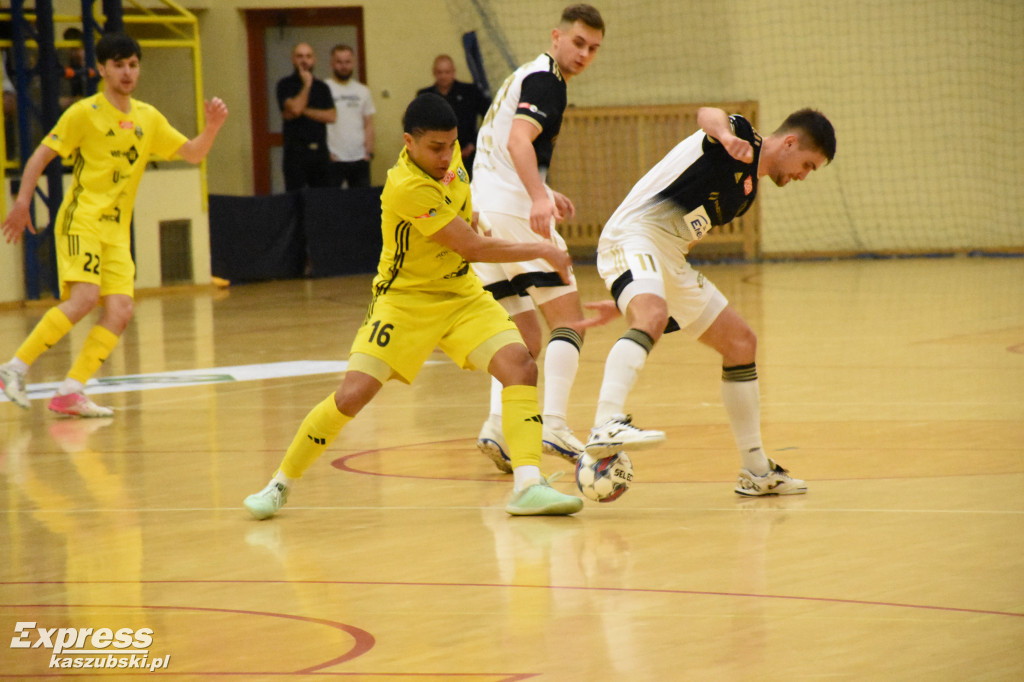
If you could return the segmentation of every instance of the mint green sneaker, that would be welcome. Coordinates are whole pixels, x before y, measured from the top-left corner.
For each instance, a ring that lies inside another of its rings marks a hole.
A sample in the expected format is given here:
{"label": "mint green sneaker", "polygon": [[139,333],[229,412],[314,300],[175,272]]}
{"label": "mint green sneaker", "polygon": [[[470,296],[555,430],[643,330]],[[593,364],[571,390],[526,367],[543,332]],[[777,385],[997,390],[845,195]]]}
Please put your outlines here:
{"label": "mint green sneaker", "polygon": [[519,491],[514,491],[507,504],[505,509],[508,514],[515,515],[570,515],[581,510],[583,506],[583,500],[577,497],[561,493],[551,487],[546,479],[542,478],[539,482]]}
{"label": "mint green sneaker", "polygon": [[258,520],[266,519],[272,516],[285,504],[290,489],[283,484],[272,480],[265,488],[258,493],[250,495],[244,500],[244,505],[254,518]]}

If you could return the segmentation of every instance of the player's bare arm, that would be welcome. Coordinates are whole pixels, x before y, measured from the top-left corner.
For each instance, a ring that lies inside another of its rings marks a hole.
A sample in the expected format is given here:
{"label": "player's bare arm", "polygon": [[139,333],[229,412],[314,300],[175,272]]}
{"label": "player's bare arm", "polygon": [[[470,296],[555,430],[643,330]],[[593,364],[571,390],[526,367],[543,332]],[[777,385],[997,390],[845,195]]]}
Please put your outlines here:
{"label": "player's bare arm", "polygon": [[556,203],[552,201],[538,169],[538,162],[533,143],[541,131],[537,124],[521,119],[515,119],[512,124],[507,146],[517,173],[532,201],[530,220],[531,229],[542,237],[550,238],[551,220],[560,221],[563,217]]}
{"label": "player's bare arm", "polygon": [[59,155],[56,151],[45,145],[40,145],[26,163],[23,173],[19,193],[3,223],[2,228],[7,243],[15,243],[20,240],[22,233],[26,228],[33,234],[38,233],[31,220],[30,207],[39,179],[48,164]]}
{"label": "player's bare arm", "polygon": [[549,242],[517,243],[491,237],[482,236],[476,231],[462,218],[456,217],[453,221],[431,236],[433,240],[454,251],[470,262],[515,262],[531,260],[539,258],[546,260],[559,274],[563,282],[568,284],[570,280],[571,257]]}
{"label": "player's bare arm", "polygon": [[721,143],[726,151],[735,159],[747,163],[753,162],[753,149],[749,142],[735,136],[727,113],[720,109],[708,107],[703,107],[698,110],[697,121],[702,130],[708,135]]}
{"label": "player's bare arm", "polygon": [[228,110],[226,104],[217,97],[204,102],[205,126],[202,132],[194,138],[183,143],[177,154],[183,159],[191,163],[198,163],[204,159],[211,149],[217,134],[228,116]]}

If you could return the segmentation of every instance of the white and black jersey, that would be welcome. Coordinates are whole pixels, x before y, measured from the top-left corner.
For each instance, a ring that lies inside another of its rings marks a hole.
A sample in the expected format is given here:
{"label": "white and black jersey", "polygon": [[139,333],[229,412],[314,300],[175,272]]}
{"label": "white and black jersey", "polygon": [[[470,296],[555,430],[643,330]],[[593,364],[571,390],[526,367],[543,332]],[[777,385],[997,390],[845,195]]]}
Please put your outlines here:
{"label": "white and black jersey", "polygon": [[718,141],[699,130],[678,144],[636,184],[608,221],[604,231],[612,234],[629,229],[630,225],[640,222],[657,225],[662,229],[675,234],[689,244],[702,239],[712,227],[725,224],[746,212],[755,199],[758,185],[757,171],[761,148],[761,137],[744,117],[732,114],[730,121],[734,134],[753,145],[753,162],[747,163],[734,159]]}
{"label": "white and black jersey", "polygon": [[532,61],[521,66],[507,78],[499,90],[479,130],[473,169],[472,190],[474,209],[484,212],[492,212],[528,217],[533,204],[517,173],[507,147],[513,120],[524,118],[539,128],[540,132],[533,144],[541,176],[545,180],[567,103],[566,82],[554,58],[547,54],[542,54]]}

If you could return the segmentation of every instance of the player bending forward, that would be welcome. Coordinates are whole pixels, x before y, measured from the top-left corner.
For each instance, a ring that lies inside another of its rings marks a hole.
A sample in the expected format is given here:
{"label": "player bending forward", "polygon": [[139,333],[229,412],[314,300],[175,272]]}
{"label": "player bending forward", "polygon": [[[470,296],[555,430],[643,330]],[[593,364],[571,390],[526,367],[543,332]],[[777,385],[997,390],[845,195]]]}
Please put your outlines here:
{"label": "player bending forward", "polygon": [[502,383],[503,431],[510,450],[514,489],[505,511],[513,515],[567,515],[582,509],[582,499],[553,490],[540,472],[542,427],[537,398],[537,367],[508,313],[486,292],[468,261],[493,262],[546,259],[567,283],[571,260],[551,242],[516,243],[482,236],[471,227],[472,210],[469,181],[457,142],[457,117],[444,98],[432,93],[418,96],[407,108],[403,120],[405,145],[395,166],[389,170],[381,200],[383,247],[367,316],[352,345],[347,371],[339,388],[307,414],[272,481],[260,492],[247,497],[243,504],[256,519],[267,519],[283,506],[293,485],[390,378],[410,384],[435,347],[439,347],[461,367],[485,369]]}
{"label": "player bending forward", "polygon": [[791,114],[775,132],[763,139],[745,118],[712,108],[701,108],[698,113],[699,130],[681,142],[635,185],[605,226],[598,245],[598,268],[620,311],[625,312],[628,328],[607,356],[594,424],[586,449],[591,456],[603,457],[620,450],[642,449],[665,441],[664,432],[636,428],[625,413],[624,404],[651,350],[663,333],[679,330],[716,350],[722,357],[722,397],[743,465],[734,492],[747,496],[806,493],[806,482],[792,477],[764,453],[760,430],[760,399],[755,361],[756,341],[755,333],[715,286],[686,262],[687,249],[715,226],[723,225],[746,212],[755,200],[759,179],[767,175],[780,188],[792,180],[802,180],[834,158],[836,144],[833,126],[822,113],[807,108]]}

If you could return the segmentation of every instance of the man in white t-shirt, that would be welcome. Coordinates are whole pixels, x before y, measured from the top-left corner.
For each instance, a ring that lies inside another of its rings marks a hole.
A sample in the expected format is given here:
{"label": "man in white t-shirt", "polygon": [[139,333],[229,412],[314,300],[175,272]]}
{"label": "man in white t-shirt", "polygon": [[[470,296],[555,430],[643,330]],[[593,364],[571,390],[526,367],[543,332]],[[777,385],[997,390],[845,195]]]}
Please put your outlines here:
{"label": "man in white t-shirt", "polygon": [[375,109],[370,90],[353,77],[356,66],[354,50],[349,45],[339,44],[332,49],[331,58],[332,76],[326,80],[334,101],[337,119],[327,126],[328,146],[330,153],[330,171],[331,185],[353,187],[366,187],[370,185],[370,162],[373,156],[374,140],[374,129],[373,116]]}

